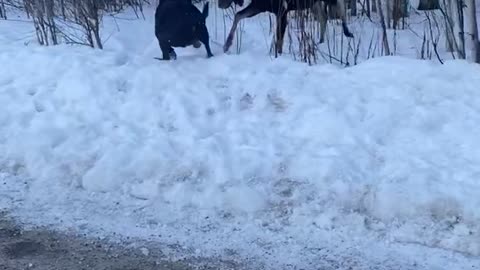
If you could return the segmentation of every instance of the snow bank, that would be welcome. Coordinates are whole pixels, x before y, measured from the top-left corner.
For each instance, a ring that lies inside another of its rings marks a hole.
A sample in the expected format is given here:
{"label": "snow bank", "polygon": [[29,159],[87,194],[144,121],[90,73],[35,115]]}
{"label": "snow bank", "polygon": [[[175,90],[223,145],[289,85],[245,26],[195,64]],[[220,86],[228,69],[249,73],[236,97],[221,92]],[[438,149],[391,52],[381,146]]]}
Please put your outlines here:
{"label": "snow bank", "polygon": [[[441,66],[426,62],[390,57],[373,60],[352,68],[342,69],[328,65],[311,67],[282,58],[275,60],[247,52],[239,56],[222,55],[220,47],[215,46],[213,59],[205,59],[204,50],[184,49],[176,62],[162,62],[152,59],[160,53],[153,38],[147,42],[131,46],[137,51],[121,51],[117,42],[104,52],[64,46],[48,48],[3,45],[0,50],[0,61],[4,67],[0,73],[0,170],[9,175],[21,175],[26,188],[15,206],[5,204],[19,215],[41,223],[94,228],[135,236],[168,238],[168,232],[177,234],[170,241],[200,246],[207,250],[235,248],[254,253],[250,244],[261,250],[272,249],[274,255],[297,265],[311,263],[292,256],[310,256],[315,248],[336,244],[339,238],[355,242],[360,235],[384,241],[420,244],[480,256],[480,168],[480,108],[480,66],[458,61]],[[7,182],[0,189],[0,194],[9,194],[20,184]]]}
{"label": "snow bank", "polygon": [[[71,53],[60,47],[53,49],[34,48],[2,53],[1,61],[11,67],[1,73],[2,91],[0,97],[3,108],[1,127],[4,164],[25,168],[35,180],[31,185],[39,190],[82,188],[90,191],[125,192],[137,198],[156,199],[182,206],[251,213],[268,210],[289,200],[296,203],[290,208],[312,217],[310,206],[343,211],[358,211],[386,222],[425,219],[436,223],[454,221],[475,231],[480,220],[480,185],[477,179],[480,154],[477,139],[480,135],[477,87],[480,82],[479,67],[458,62],[442,66],[396,58],[379,59],[345,70],[324,66],[312,68],[282,60],[274,61],[256,59],[252,56],[220,56],[206,61],[203,56],[166,63],[146,59],[141,63],[118,63],[113,55],[81,50]],[[471,245],[460,249],[474,253],[478,253],[478,242],[472,241]]]}

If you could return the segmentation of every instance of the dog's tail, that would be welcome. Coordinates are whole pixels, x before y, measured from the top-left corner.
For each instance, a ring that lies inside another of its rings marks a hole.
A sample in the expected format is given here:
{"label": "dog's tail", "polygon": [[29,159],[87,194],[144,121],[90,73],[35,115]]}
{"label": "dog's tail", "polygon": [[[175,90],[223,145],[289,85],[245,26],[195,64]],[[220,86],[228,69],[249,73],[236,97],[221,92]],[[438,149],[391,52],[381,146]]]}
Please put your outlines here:
{"label": "dog's tail", "polygon": [[206,20],[207,16],[208,18],[209,12],[209,2],[206,2],[203,8],[202,14]]}

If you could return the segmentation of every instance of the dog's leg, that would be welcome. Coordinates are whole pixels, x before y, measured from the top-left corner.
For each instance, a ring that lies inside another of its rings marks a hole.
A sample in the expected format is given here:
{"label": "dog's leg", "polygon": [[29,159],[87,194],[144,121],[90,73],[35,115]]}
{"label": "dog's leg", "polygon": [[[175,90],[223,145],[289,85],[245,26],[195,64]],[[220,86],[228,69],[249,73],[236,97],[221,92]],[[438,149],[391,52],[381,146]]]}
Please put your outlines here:
{"label": "dog's leg", "polygon": [[231,28],[228,36],[226,41],[224,45],[224,52],[227,52],[231,45],[232,45],[235,32],[239,22],[243,19],[255,16],[261,12],[256,8],[250,4],[244,9],[240,11],[235,14],[234,21]]}
{"label": "dog's leg", "polygon": [[175,53],[168,42],[164,41],[159,41],[159,43],[162,53],[162,60],[170,60],[171,58],[171,56],[172,50],[174,54]]}
{"label": "dog's leg", "polygon": [[209,58],[213,56],[209,43],[209,35],[208,30],[205,24],[204,24],[197,26],[197,30],[196,34],[198,38],[199,41],[204,44],[205,48],[207,52],[207,58]]}
{"label": "dog's leg", "polygon": [[171,57],[174,61],[175,60],[177,59],[177,55],[173,48],[171,46],[169,49],[169,53],[170,59]]}
{"label": "dog's leg", "polygon": [[213,57],[213,55],[210,48],[208,39],[204,44],[205,44],[205,46],[207,53],[207,58]]}

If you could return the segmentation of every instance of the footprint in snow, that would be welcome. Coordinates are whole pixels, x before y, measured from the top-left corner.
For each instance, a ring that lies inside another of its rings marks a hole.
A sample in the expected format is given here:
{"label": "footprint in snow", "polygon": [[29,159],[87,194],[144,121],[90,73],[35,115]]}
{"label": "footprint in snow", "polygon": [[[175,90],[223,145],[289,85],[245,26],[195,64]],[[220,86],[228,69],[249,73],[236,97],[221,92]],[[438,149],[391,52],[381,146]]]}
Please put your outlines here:
{"label": "footprint in snow", "polygon": [[8,86],[9,85],[15,81],[11,78],[3,78],[5,79],[0,79],[0,87]]}
{"label": "footprint in snow", "polygon": [[246,93],[240,100],[240,110],[245,110],[249,109],[254,106],[253,105],[254,98],[248,93]]}

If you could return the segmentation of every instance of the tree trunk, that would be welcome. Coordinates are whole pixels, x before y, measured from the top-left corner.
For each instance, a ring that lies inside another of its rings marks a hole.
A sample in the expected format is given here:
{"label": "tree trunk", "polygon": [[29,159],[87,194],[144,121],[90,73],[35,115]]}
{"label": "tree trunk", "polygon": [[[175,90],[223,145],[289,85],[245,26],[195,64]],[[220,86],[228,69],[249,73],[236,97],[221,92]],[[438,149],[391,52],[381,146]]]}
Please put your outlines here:
{"label": "tree trunk", "polygon": [[386,32],[387,27],[386,25],[384,13],[382,9],[382,0],[377,0],[378,2],[378,13],[380,14],[381,24],[382,25],[383,39],[382,37],[385,53],[385,55],[391,55],[388,41],[387,30]]}
{"label": "tree trunk", "polygon": [[371,18],[371,4],[370,0],[365,0],[364,7],[366,10],[366,14],[368,18]]}
{"label": "tree trunk", "polygon": [[45,13],[47,25],[49,29],[51,40],[53,45],[58,45],[57,34],[57,29],[54,18],[55,17],[54,10],[54,1],[52,0],[43,0],[45,9]]}
{"label": "tree trunk", "polygon": [[349,1],[350,5],[351,11],[351,16],[357,16],[357,0],[351,0]]}
{"label": "tree trunk", "polygon": [[[480,42],[477,38],[477,41],[475,43],[475,61],[476,63],[480,64]],[[478,39],[478,34],[477,37]]]}
{"label": "tree trunk", "polygon": [[65,0],[60,0],[61,10],[62,16],[65,21],[66,19],[65,5],[65,1],[64,3]]}
{"label": "tree trunk", "polygon": [[32,16],[37,37],[39,44],[49,46],[48,32],[46,28],[45,17],[45,13],[44,4],[43,0],[32,0],[30,4],[31,5],[30,7],[32,12]]}
{"label": "tree trunk", "polygon": [[91,47],[95,48],[96,47],[103,49],[103,46],[100,35],[100,19],[101,21],[100,8],[102,3],[97,0],[86,0],[83,4],[82,10],[83,14],[82,15],[84,20],[82,24],[86,31],[87,37]]}
{"label": "tree trunk", "polygon": [[[392,0],[386,0],[385,3],[385,12],[386,16],[385,20],[387,28],[389,29],[391,28],[392,14]],[[383,8],[380,7],[381,4],[380,1],[384,1],[382,0],[379,1],[379,6],[378,8],[380,13],[381,11],[379,10]]]}
{"label": "tree trunk", "polygon": [[467,0],[468,15],[470,19],[470,32],[472,35],[472,43],[473,41],[472,52],[473,59],[476,63],[480,63],[480,45],[478,28],[477,24],[476,11],[476,5],[475,0]]}
{"label": "tree trunk", "polygon": [[444,2],[442,2],[442,11],[445,22],[446,45],[446,49],[448,52],[452,52],[452,57],[454,53],[458,51],[458,45],[455,33],[456,31],[455,8],[454,8],[456,0],[440,0]]}
{"label": "tree trunk", "polygon": [[464,0],[456,0],[456,11],[457,19],[459,23],[459,51],[458,49],[459,58],[464,59],[466,59],[465,38],[464,12],[463,10],[464,6]]}
{"label": "tree trunk", "polygon": [[6,10],[4,0],[0,0],[0,18],[7,19]]}

